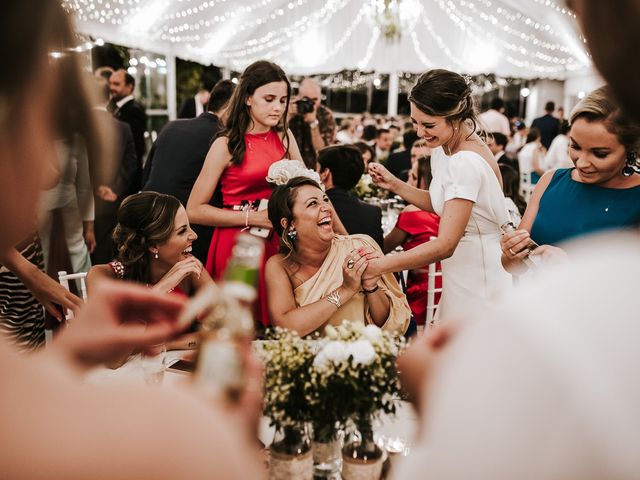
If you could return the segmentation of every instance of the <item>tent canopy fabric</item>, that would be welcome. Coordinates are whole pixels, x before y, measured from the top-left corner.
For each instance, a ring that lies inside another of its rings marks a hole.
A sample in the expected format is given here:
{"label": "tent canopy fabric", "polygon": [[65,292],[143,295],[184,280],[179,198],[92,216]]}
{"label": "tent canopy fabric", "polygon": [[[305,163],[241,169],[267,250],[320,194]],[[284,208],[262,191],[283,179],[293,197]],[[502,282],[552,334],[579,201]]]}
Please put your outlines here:
{"label": "tent canopy fabric", "polygon": [[430,68],[446,68],[467,74],[490,73],[506,77],[564,79],[573,72],[589,67],[591,63],[574,17],[558,0],[353,0],[63,0],[65,7],[74,13],[80,32],[112,42],[240,71],[255,60],[268,59],[280,64],[289,74],[303,75],[348,70],[376,71],[382,73],[405,72],[418,73]]}

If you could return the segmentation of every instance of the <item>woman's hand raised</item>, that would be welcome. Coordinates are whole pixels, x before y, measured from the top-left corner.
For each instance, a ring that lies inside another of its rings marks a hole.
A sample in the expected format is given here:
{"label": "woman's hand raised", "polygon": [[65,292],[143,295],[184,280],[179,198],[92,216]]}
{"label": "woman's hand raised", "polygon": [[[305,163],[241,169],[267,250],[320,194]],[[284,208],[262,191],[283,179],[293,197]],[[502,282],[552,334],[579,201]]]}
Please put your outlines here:
{"label": "woman's hand raised", "polygon": [[388,171],[385,167],[378,163],[370,163],[368,167],[368,172],[371,176],[375,184],[385,189],[395,192],[397,186],[400,180]]}
{"label": "woman's hand raised", "polygon": [[169,292],[179,285],[187,276],[192,275],[196,278],[200,278],[201,273],[204,267],[196,257],[190,256],[189,257],[176,263],[163,277],[160,281],[155,284],[151,289],[161,292]]}

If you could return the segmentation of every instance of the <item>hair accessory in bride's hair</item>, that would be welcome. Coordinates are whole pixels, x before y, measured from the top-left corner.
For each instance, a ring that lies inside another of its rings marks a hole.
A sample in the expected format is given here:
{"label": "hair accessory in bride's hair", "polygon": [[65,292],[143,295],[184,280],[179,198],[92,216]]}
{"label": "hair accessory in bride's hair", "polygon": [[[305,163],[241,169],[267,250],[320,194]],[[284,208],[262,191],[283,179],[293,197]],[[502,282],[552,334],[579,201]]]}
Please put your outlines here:
{"label": "hair accessory in bride's hair", "polygon": [[277,185],[277,186],[284,185],[293,178],[298,177],[307,177],[317,182],[324,191],[324,187],[318,173],[313,170],[309,169],[299,160],[282,160],[274,163],[270,166],[266,180],[270,183]]}

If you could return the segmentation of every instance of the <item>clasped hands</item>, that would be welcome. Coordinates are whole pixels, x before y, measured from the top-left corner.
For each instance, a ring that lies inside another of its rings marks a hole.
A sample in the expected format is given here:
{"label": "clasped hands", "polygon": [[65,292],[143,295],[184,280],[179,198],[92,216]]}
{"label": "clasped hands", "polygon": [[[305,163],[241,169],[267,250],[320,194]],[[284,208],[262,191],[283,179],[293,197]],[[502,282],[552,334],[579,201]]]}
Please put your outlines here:
{"label": "clasped hands", "polygon": [[361,289],[370,290],[375,288],[381,275],[372,275],[370,271],[370,266],[371,262],[378,258],[382,258],[382,253],[372,248],[366,247],[362,247],[357,249],[352,250],[346,257],[343,264],[343,284],[346,289],[355,293]]}

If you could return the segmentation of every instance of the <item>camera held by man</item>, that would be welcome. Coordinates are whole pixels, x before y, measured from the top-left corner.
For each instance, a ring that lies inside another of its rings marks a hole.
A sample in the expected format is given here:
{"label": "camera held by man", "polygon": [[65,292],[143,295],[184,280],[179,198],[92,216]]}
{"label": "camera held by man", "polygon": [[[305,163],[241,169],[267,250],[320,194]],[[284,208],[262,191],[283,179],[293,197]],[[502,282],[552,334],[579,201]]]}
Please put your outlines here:
{"label": "camera held by man", "polygon": [[289,126],[301,151],[302,159],[308,168],[315,169],[317,152],[326,146],[335,142],[335,122],[331,110],[321,104],[322,93],[320,86],[315,80],[308,78],[300,82],[299,93],[291,103],[289,109]]}

